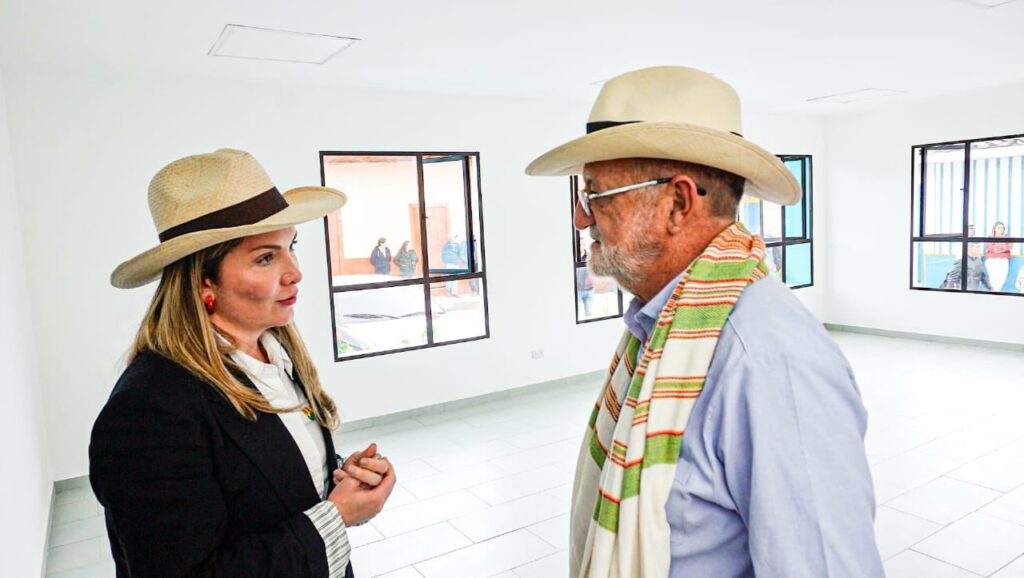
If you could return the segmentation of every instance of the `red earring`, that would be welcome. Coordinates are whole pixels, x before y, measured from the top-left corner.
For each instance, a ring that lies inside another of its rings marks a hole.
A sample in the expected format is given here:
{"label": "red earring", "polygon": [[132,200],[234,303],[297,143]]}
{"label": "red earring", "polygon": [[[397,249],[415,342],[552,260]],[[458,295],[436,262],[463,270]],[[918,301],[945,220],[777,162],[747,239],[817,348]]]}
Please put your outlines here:
{"label": "red earring", "polygon": [[207,312],[211,314],[214,312],[214,306],[215,298],[211,295],[206,295],[203,299]]}

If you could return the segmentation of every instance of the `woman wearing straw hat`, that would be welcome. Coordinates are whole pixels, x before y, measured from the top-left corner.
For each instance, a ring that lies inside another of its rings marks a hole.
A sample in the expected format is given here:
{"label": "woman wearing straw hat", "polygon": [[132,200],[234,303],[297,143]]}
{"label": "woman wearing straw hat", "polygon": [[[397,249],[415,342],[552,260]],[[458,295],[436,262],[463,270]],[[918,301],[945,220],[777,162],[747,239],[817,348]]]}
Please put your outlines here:
{"label": "woman wearing straw hat", "polygon": [[394,470],[372,445],[340,465],[329,431],[339,422],[335,404],[322,388],[312,361],[291,319],[301,277],[294,252],[296,224],[321,217],[345,204],[345,194],[325,187],[302,187],[280,194],[257,161],[246,152],[226,149],[184,158],[164,167],[150,183],[149,204],[161,243],[116,268],[110,279],[115,288],[133,288],[159,279],[159,284],[129,354],[129,363],[94,425],[89,451],[91,485],[104,510],[118,577],[224,576],[321,577],[352,576],[346,527],[364,522],[381,510],[395,483]]}

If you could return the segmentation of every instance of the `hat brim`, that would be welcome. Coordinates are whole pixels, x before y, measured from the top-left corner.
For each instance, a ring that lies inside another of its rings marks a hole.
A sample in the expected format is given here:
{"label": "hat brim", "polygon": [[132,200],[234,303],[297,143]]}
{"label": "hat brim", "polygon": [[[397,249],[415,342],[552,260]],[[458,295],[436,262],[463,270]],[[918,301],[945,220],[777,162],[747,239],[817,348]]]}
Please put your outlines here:
{"label": "hat brim", "polygon": [[794,204],[800,200],[803,191],[796,179],[779,158],[742,137],[702,126],[667,122],[639,122],[611,127],[577,138],[551,150],[534,160],[526,169],[527,175],[558,176],[581,174],[585,164],[600,161],[631,158],[651,158],[677,160],[709,166],[730,172],[746,179],[745,194],[780,204]]}
{"label": "hat brim", "polygon": [[113,286],[119,288],[135,288],[149,283],[159,278],[164,267],[186,256],[216,244],[243,237],[274,231],[322,217],[342,207],[347,201],[346,195],[335,189],[324,187],[298,187],[282,194],[289,206],[283,210],[257,223],[235,227],[205,230],[183,235],[164,242],[119,265],[111,274],[110,281]]}

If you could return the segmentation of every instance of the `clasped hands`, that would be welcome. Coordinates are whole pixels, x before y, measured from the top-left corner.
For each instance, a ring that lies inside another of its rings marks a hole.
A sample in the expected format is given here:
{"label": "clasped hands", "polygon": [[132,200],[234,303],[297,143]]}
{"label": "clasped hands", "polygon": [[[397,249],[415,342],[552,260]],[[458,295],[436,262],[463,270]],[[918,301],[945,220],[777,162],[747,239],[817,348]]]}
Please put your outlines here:
{"label": "clasped hands", "polygon": [[378,453],[376,443],[371,443],[366,449],[352,454],[345,460],[342,467],[333,471],[334,488],[328,498],[337,508],[346,526],[354,526],[363,523],[379,513],[394,487],[396,480],[394,468],[386,458]]}

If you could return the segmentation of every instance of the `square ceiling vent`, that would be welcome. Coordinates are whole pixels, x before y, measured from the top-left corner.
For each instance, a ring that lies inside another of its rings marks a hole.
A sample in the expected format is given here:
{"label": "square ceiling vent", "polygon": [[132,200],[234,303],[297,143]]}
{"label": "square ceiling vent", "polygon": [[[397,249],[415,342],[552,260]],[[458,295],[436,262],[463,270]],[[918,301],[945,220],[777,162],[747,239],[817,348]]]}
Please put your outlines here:
{"label": "square ceiling vent", "polygon": [[360,39],[337,36],[296,32],[229,24],[223,29],[218,39],[210,49],[207,54],[213,56],[300,63],[324,64]]}

